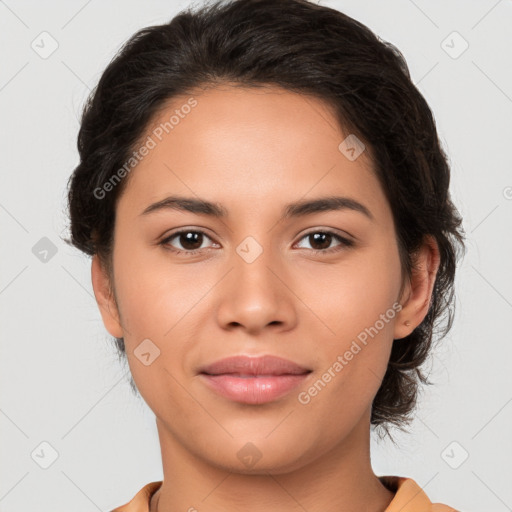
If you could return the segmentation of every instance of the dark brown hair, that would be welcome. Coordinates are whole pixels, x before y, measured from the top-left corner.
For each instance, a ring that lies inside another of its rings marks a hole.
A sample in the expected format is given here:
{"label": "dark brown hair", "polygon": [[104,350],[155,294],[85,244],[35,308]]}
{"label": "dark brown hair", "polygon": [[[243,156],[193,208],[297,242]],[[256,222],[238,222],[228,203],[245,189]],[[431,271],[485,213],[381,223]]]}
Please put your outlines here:
{"label": "dark brown hair", "polygon": [[[370,424],[383,427],[389,435],[388,425],[393,424],[403,429],[416,405],[419,381],[431,384],[420,369],[430,352],[434,333],[444,337],[451,327],[454,313],[453,289],[458,249],[465,249],[462,221],[449,195],[450,170],[446,155],[441,147],[432,113],[424,98],[412,82],[404,57],[393,45],[382,40],[364,25],[336,10],[301,0],[227,0],[184,10],[165,24],[143,28],[128,40],[108,65],[84,106],[78,138],[79,163],[70,178],[68,195],[71,239],[66,241],[89,255],[97,255],[112,277],[112,246],[117,201],[127,183],[126,177],[101,199],[95,194],[128,160],[154,117],[172,98],[223,83],[249,87],[279,86],[287,90],[320,99],[333,110],[344,132],[354,134],[367,146],[376,173],[393,213],[403,275],[410,277],[414,263],[414,254],[428,234],[437,241],[441,259],[429,310],[423,322],[406,338],[394,341],[386,374],[373,402]],[[116,338],[120,358],[125,355],[124,338]],[[433,332],[443,321],[444,329]]]}

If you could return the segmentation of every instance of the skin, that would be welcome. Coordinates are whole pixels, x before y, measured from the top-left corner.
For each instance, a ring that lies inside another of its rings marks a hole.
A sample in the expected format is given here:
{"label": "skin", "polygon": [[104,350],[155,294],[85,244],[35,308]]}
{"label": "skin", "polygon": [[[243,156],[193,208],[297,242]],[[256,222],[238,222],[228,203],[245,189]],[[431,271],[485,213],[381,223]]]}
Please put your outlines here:
{"label": "skin", "polygon": [[[274,510],[299,511],[383,511],[394,496],[372,471],[370,460],[370,409],[387,367],[393,340],[407,336],[426,316],[440,258],[436,243],[428,237],[418,254],[418,268],[399,297],[402,276],[391,210],[372,168],[368,150],[351,162],[337,147],[347,137],[323,102],[274,87],[263,89],[234,88],[227,84],[193,94],[199,104],[133,169],[117,207],[113,259],[114,277],[110,279],[95,255],[92,262],[92,285],[106,328],[112,336],[124,337],[131,373],[142,396],[155,414],[162,454],[164,481],[151,503],[151,511],[177,510],[224,511],[243,509],[252,512]],[[275,402],[258,405],[237,404],[211,391],[198,375],[198,367],[235,354],[281,356],[313,370],[303,385]],[[403,307],[306,406],[298,402],[298,393],[311,387],[364,330],[374,324],[396,302]],[[366,205],[375,221],[354,210],[327,211],[281,221],[281,210],[287,203],[330,195],[348,196]],[[223,219],[170,209],[141,217],[144,208],[172,194],[218,201],[230,213]],[[179,235],[163,246],[158,243],[182,227],[207,233],[195,243],[200,252],[192,256],[171,252],[193,248]],[[149,338],[160,349],[160,355],[147,367],[133,353],[142,340]],[[235,250],[248,235],[256,239],[264,251],[250,264]],[[354,241],[354,247],[343,247],[334,236],[323,244],[305,235],[328,229]],[[249,442],[254,444],[262,457],[252,468],[245,466],[236,455]],[[186,101],[190,96],[171,100],[149,126],[147,135]],[[313,253],[314,249],[341,249],[324,255]]]}

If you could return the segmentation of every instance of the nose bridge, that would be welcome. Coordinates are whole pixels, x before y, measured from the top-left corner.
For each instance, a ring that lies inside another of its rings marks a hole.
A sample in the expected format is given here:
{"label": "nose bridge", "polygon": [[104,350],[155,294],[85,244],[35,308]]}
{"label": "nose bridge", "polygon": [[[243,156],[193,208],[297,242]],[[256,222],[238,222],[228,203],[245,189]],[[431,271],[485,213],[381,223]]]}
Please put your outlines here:
{"label": "nose bridge", "polygon": [[271,248],[258,241],[253,237],[246,237],[233,251],[231,262],[232,271],[222,292],[218,321],[226,326],[230,324],[239,324],[252,331],[260,329],[271,323],[290,324],[294,318],[294,307],[282,281],[283,277],[278,278],[280,265]]}
{"label": "nose bridge", "polygon": [[277,259],[273,253],[269,243],[260,242],[251,236],[247,236],[235,249],[232,260],[234,267],[234,272],[235,288],[245,294],[254,295],[254,300],[261,294],[265,295],[265,300],[270,300],[276,297],[278,283],[275,282],[276,278],[274,274],[270,269],[279,266]]}

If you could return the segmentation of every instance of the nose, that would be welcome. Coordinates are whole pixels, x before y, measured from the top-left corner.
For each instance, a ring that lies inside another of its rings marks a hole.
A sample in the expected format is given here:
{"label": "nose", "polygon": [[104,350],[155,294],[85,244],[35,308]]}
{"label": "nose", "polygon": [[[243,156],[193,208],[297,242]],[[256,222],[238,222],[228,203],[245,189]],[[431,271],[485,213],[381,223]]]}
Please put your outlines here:
{"label": "nose", "polygon": [[222,328],[228,330],[240,329],[249,334],[255,335],[269,327],[275,331],[286,331],[291,329],[297,324],[297,312],[294,300],[294,295],[287,278],[286,271],[283,264],[279,264],[277,258],[273,257],[270,250],[265,250],[252,261],[245,258],[235,251],[230,261],[232,269],[222,282],[219,288],[219,301],[217,309],[217,321]]}

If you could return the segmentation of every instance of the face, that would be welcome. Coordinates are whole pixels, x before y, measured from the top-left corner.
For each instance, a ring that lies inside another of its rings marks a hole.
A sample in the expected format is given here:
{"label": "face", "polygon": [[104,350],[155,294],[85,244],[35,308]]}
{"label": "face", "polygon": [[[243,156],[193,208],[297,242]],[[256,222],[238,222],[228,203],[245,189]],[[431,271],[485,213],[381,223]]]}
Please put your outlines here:
{"label": "face", "polygon": [[[160,435],[201,459],[230,470],[252,471],[241,462],[240,449],[259,452],[258,469],[277,473],[299,467],[324,454],[336,454],[368,435],[371,404],[386,370],[393,339],[403,337],[399,294],[402,278],[392,213],[372,169],[367,149],[356,159],[339,144],[347,137],[323,102],[276,88],[245,89],[226,86],[196,93],[194,107],[184,108],[190,97],[174,98],[149,126],[144,140],[152,147],[130,174],[129,182],[117,205],[113,259],[115,298],[109,315],[101,308],[105,324],[112,336],[124,337],[129,365],[138,389],[156,416]],[[260,403],[245,403],[218,393],[201,371],[204,366],[233,355],[275,355],[309,370],[285,393]],[[218,216],[204,208],[188,208],[176,202],[143,214],[147,208],[171,196],[213,202],[225,215]],[[287,209],[288,205],[328,198],[346,198],[352,201],[320,208]],[[101,297],[102,274],[93,262],[93,282],[97,297]],[[172,129],[160,127],[178,110]]]}

